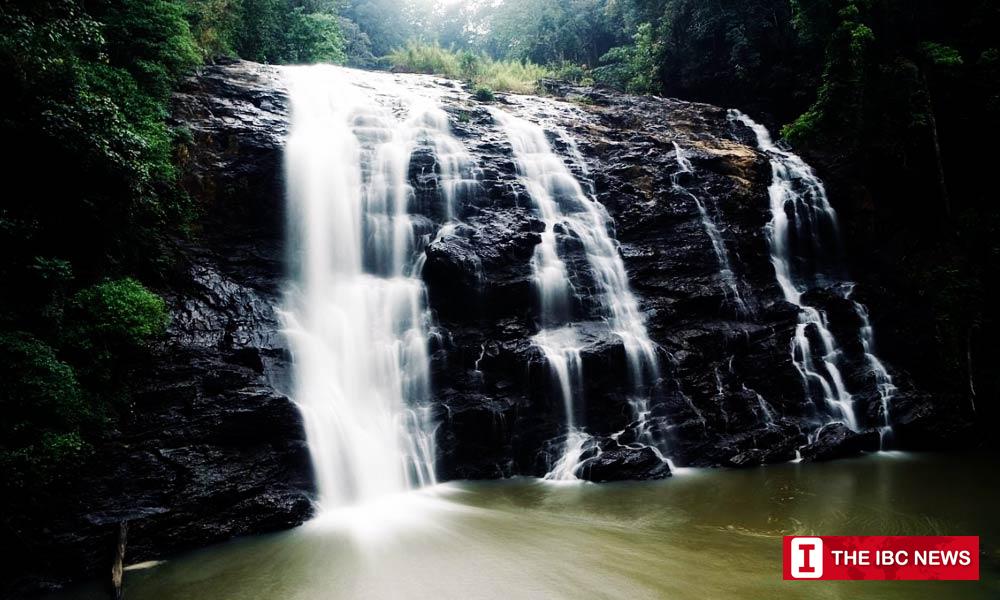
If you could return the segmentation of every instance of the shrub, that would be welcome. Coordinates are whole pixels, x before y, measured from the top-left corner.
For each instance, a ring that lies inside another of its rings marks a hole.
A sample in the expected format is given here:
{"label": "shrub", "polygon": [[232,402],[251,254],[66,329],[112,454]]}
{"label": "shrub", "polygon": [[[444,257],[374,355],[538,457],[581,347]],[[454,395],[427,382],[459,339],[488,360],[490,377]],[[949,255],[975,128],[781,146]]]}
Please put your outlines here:
{"label": "shrub", "polygon": [[584,83],[590,76],[588,69],[581,65],[570,61],[562,61],[551,66],[551,76],[557,79],[574,83]]}
{"label": "shrub", "polygon": [[634,45],[613,48],[601,58],[602,66],[593,70],[593,78],[597,81],[632,93],[649,94],[658,91],[657,69],[662,57],[663,49],[650,22],[639,25],[633,38]]}
{"label": "shrub", "polygon": [[469,51],[462,51],[458,56],[459,68],[464,79],[473,80],[478,76],[482,62],[482,58],[474,53]]}
{"label": "shrub", "polygon": [[528,61],[506,60],[494,60],[485,55],[477,55],[467,51],[459,53],[443,48],[437,44],[425,44],[410,40],[405,46],[390,53],[388,60],[395,71],[432,74],[470,82],[477,88],[488,88],[492,91],[501,91],[519,93],[534,93],[539,79],[549,76],[549,72],[546,68]]}
{"label": "shrub", "polygon": [[492,90],[489,87],[481,86],[477,87],[474,93],[474,98],[482,102],[492,102],[495,100],[495,96]]}
{"label": "shrub", "polygon": [[822,115],[815,109],[807,111],[798,117],[791,123],[784,125],[781,130],[781,137],[794,145],[803,144],[810,140],[816,139],[821,135],[822,127]]}
{"label": "shrub", "polygon": [[86,403],[72,368],[57,358],[54,349],[30,335],[22,332],[0,333],[0,408],[4,414],[0,424],[0,465],[4,472],[4,485],[12,489],[31,484],[46,484],[77,462],[87,448],[79,433],[80,427],[98,421],[101,414]]}
{"label": "shrub", "polygon": [[434,74],[456,79],[462,79],[462,66],[460,62],[459,55],[443,48],[437,44],[424,44],[410,40],[405,46],[390,53],[388,57],[394,70],[417,73]]}
{"label": "shrub", "polygon": [[925,42],[920,46],[920,50],[926,60],[932,64],[937,66],[956,67],[963,65],[963,60],[960,53],[956,49],[949,46],[933,42]]}
{"label": "shrub", "polygon": [[104,25],[103,31],[111,64],[125,66],[145,90],[158,98],[164,99],[168,98],[175,80],[200,61],[200,52],[196,45],[182,4],[174,0],[119,0],[115,2],[99,3],[94,8],[95,15]]}
{"label": "shrub", "polygon": [[550,75],[545,67],[527,61],[523,62],[512,60],[503,61],[488,61],[484,63],[479,76],[475,80],[476,84],[486,86],[495,91],[503,91],[527,94],[534,93],[537,89],[537,81]]}
{"label": "shrub", "polygon": [[164,300],[133,279],[124,278],[94,285],[77,293],[71,301],[75,319],[73,336],[83,349],[102,351],[111,350],[129,351],[143,347],[152,339],[161,335],[165,332],[169,320]]}

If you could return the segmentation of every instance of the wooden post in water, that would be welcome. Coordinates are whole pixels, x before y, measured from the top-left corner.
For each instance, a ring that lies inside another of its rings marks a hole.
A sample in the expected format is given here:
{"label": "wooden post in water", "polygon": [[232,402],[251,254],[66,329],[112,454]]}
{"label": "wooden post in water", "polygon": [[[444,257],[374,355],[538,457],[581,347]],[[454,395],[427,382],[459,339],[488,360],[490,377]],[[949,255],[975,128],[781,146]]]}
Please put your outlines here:
{"label": "wooden post in water", "polygon": [[111,590],[113,600],[124,600],[124,559],[126,546],[128,525],[126,521],[121,521],[119,525],[118,538],[111,571]]}

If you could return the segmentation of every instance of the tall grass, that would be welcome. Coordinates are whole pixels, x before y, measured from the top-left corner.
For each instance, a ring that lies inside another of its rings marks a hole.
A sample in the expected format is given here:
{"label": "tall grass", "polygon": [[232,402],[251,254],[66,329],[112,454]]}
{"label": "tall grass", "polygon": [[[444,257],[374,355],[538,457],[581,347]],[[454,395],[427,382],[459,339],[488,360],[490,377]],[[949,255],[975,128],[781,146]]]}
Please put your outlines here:
{"label": "tall grass", "polygon": [[538,80],[549,75],[549,71],[544,67],[533,63],[510,60],[495,60],[487,56],[465,51],[457,52],[443,48],[439,45],[409,41],[405,46],[392,52],[388,57],[390,65],[396,71],[432,74],[468,81],[478,88],[487,88],[491,90],[518,93],[532,93],[536,91]]}

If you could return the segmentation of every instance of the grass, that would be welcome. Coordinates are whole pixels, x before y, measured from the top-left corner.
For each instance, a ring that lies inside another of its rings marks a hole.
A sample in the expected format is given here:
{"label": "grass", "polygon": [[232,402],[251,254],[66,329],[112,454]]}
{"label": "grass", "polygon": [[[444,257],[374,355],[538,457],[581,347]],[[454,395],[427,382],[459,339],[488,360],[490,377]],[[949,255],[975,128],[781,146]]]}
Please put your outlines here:
{"label": "grass", "polygon": [[495,60],[487,56],[464,51],[457,52],[443,48],[439,45],[410,41],[405,46],[390,53],[387,60],[395,71],[431,74],[470,82],[475,88],[495,91],[527,94],[536,92],[538,80],[550,75],[547,68],[533,63],[510,60]]}

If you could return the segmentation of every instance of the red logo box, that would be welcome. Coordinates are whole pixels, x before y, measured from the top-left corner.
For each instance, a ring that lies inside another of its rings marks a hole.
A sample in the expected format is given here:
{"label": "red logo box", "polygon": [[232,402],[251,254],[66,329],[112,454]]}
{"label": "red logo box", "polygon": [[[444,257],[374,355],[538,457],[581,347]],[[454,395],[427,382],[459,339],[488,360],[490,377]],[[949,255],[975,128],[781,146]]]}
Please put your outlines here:
{"label": "red logo box", "polygon": [[979,580],[979,536],[785,536],[783,540],[783,580]]}

